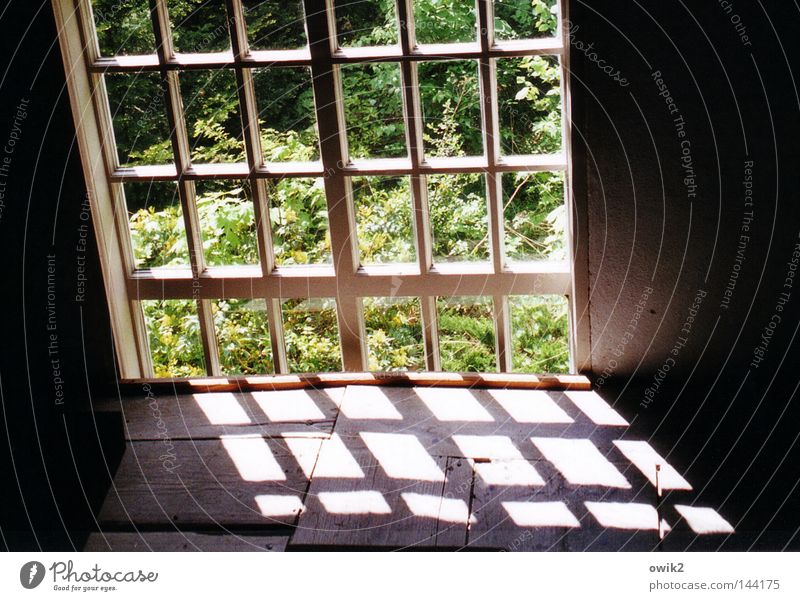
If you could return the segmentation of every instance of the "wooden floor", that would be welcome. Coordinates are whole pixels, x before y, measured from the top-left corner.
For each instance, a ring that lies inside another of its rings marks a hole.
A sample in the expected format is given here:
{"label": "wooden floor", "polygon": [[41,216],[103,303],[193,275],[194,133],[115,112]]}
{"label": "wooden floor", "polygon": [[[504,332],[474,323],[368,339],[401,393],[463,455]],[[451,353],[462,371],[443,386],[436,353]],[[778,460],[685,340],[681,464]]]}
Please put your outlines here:
{"label": "wooden floor", "polygon": [[99,530],[89,538],[87,550],[221,550],[384,549],[627,550],[680,549],[699,540],[711,542],[730,535],[731,527],[712,507],[694,507],[692,486],[624,418],[593,392],[351,386],[327,389],[236,393],[226,392],[132,399],[105,406],[101,410],[125,412],[127,448],[98,518]]}

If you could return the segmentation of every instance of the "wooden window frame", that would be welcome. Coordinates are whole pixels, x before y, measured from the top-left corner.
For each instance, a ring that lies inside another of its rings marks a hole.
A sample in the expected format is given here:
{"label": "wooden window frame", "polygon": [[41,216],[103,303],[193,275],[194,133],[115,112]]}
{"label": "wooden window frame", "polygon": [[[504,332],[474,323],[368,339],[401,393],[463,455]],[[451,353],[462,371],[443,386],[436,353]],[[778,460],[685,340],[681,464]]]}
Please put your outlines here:
{"label": "wooden window frame", "polygon": [[[387,47],[340,48],[336,45],[333,0],[304,0],[309,46],[298,50],[249,51],[241,0],[227,0],[232,51],[183,55],[173,53],[165,0],[151,0],[157,55],[100,57],[89,0],[52,0],[82,164],[90,199],[121,379],[154,378],[141,300],[196,299],[208,376],[221,375],[210,300],[225,298],[257,298],[266,300],[275,373],[288,374],[280,302],[290,298],[335,297],[344,371],[363,372],[367,366],[362,297],[419,297],[427,371],[439,371],[436,298],[454,296],[489,296],[493,299],[498,372],[512,372],[509,295],[561,295],[569,298],[570,372],[590,373],[586,201],[573,195],[568,37],[562,25],[568,18],[568,0],[559,0],[559,24],[557,37],[522,41],[495,41],[492,0],[477,0],[478,42],[418,46],[414,41],[412,0],[396,0],[400,44]],[[561,63],[563,143],[561,154],[500,156],[495,60],[501,58],[533,55],[559,56]],[[484,146],[482,157],[424,158],[422,144],[422,116],[417,79],[417,62],[434,59],[472,59],[478,62]],[[388,60],[400,64],[408,158],[348,160],[339,70],[342,65]],[[504,252],[504,220],[500,173],[545,170],[565,171],[569,258],[560,262],[506,263]],[[301,65],[311,68],[321,154],[318,162],[265,163],[262,157],[251,68]],[[238,83],[246,156],[246,163],[191,165],[178,79],[180,70],[233,68]],[[144,167],[119,167],[103,74],[142,71],[159,73],[166,88],[166,110],[176,164]],[[444,173],[482,173],[486,175],[491,260],[488,264],[451,263],[434,265],[426,193],[426,176]],[[417,263],[363,267],[358,261],[352,193],[349,178],[355,175],[401,175],[410,176]],[[328,266],[277,268],[273,254],[264,179],[286,177],[324,177],[333,264]],[[253,192],[261,264],[250,267],[209,267],[204,262],[192,181],[212,178],[249,179]],[[190,247],[190,266],[185,269],[135,269],[121,182],[176,181]]]}

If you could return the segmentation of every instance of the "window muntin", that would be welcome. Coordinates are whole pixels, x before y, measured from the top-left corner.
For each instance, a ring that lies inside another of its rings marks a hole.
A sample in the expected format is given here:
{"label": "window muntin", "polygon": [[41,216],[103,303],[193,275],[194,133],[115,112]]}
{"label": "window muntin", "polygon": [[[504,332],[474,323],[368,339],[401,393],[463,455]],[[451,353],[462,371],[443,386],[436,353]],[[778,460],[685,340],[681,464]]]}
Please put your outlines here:
{"label": "window muntin", "polygon": [[[437,16],[409,0],[396,3],[396,18],[375,8],[385,2],[334,3],[307,0],[297,15],[306,20],[302,37],[294,21],[278,36],[269,25],[270,2],[224,1],[211,18],[197,17],[213,3],[189,1],[190,13],[171,15],[170,0],[157,0],[153,14],[154,49],[144,36],[141,48],[97,27],[103,54],[89,57],[94,82],[125,72],[159,77],[173,158],[133,162],[134,152],[122,147],[109,166],[116,188],[173,180],[179,201],[174,220],[183,222],[186,250],[138,261],[128,278],[136,284],[133,311],[144,311],[151,339],[142,371],[145,375],[223,374],[237,371],[223,354],[225,334],[220,329],[221,303],[263,304],[263,310],[231,311],[233,321],[260,314],[259,328],[269,336],[272,357],[253,367],[253,374],[270,366],[277,372],[363,369],[379,362],[369,340],[377,299],[417,298],[426,369],[488,369],[492,364],[502,371],[529,370],[531,363],[519,360],[526,350],[515,343],[513,299],[524,295],[535,299],[571,293],[567,242],[561,255],[536,256],[519,252],[509,228],[516,205],[508,204],[507,182],[533,173],[564,174],[561,65],[564,48],[553,0],[534,1],[535,14],[551,14],[530,32],[520,23],[520,3],[478,0],[473,10],[468,2],[457,27],[437,37],[429,31]],[[401,241],[374,261],[366,260],[359,227],[357,182],[371,178],[403,181],[410,213],[403,220]],[[324,192],[324,209],[316,194],[312,210],[325,212],[330,223],[319,229],[312,249],[292,249],[293,235],[280,218],[282,184],[301,185]],[[152,306],[166,314],[165,306],[199,331],[201,358],[151,362],[159,353],[152,327],[159,322]],[[210,191],[227,181],[232,208],[253,205],[244,222],[247,234],[233,253],[215,252],[228,245],[201,211]],[[454,364],[440,350],[454,343],[440,327],[458,311],[465,310],[477,329],[493,333],[486,355],[469,366]],[[438,146],[435,86],[464,83],[464,107],[477,123],[473,131],[455,132],[458,143]],[[472,225],[486,229],[485,236],[462,239],[442,220],[448,197],[440,198],[445,182],[455,182],[456,198],[470,197]],[[347,102],[355,96],[380,98],[385,104],[372,115]],[[302,356],[305,342],[297,328],[321,344],[319,360]],[[208,30],[201,45],[181,44],[181,31]],[[207,115],[222,115],[221,128],[205,130],[196,126]],[[206,97],[202,79],[224,81],[222,92]],[[361,142],[358,132],[380,127],[383,139]],[[537,105],[533,115],[521,120],[519,106],[525,100]],[[260,84],[271,75],[292,71],[302,75]],[[301,141],[281,144],[298,122]],[[225,152],[210,152],[208,139],[222,139]],[[194,276],[170,275],[166,267],[190,269]],[[388,368],[420,369],[415,359],[405,366]],[[158,56],[126,56],[154,50]],[[474,182],[483,179],[483,200]],[[296,94],[303,102],[280,101]],[[110,111],[100,94],[100,111]]]}

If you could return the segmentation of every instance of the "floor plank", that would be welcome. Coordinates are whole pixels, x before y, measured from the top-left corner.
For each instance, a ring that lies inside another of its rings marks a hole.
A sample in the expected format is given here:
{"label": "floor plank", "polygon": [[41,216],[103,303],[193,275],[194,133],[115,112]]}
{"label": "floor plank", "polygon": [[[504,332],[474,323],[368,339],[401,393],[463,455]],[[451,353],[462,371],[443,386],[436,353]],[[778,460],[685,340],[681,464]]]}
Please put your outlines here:
{"label": "floor plank", "polygon": [[508,390],[391,388],[387,387],[349,386],[342,400],[335,430],[343,437],[356,437],[363,431],[412,433],[431,454],[442,456],[467,456],[454,437],[493,437],[496,443],[515,446],[524,458],[535,460],[543,459],[542,454],[530,440],[534,437],[560,437],[590,439],[604,453],[620,453],[612,441],[632,437],[626,426],[598,426],[562,393],[540,391]]}
{"label": "floor plank", "polygon": [[[306,507],[290,540],[289,548],[301,547],[323,548],[327,547],[358,548],[371,547],[388,549],[450,547],[461,547],[465,539],[469,510],[470,475],[463,462],[442,457],[431,457],[432,463],[442,472],[442,477],[425,480],[390,477],[373,455],[361,447],[350,451],[364,475],[359,478],[330,478],[314,475],[306,500]],[[318,463],[323,463],[327,449],[323,446]]]}
{"label": "floor plank", "polygon": [[[600,485],[570,483],[554,465],[546,461],[532,462],[522,459],[502,459],[483,464],[474,462],[475,475],[472,504],[474,521],[469,530],[468,547],[475,549],[501,549],[513,551],[653,550],[658,544],[655,488],[636,470],[623,464],[612,464],[629,483],[630,488],[612,488]],[[541,476],[544,484],[531,484],[530,466]],[[605,519],[611,519],[615,526],[607,528],[589,508]],[[642,519],[631,521],[631,511],[639,511]],[[652,518],[646,508],[651,506]],[[481,469],[488,477],[481,476]]]}
{"label": "floor plank", "polygon": [[[114,480],[114,487],[109,493],[100,511],[100,523],[108,525],[158,525],[162,524],[286,526],[294,524],[308,486],[308,480],[299,461],[311,463],[314,458],[298,460],[283,440],[254,437],[229,440],[176,441],[168,444],[160,442],[141,442],[129,443]],[[306,452],[315,454],[313,439],[312,444],[306,446]],[[316,441],[317,450],[321,440]]]}
{"label": "floor plank", "polygon": [[127,440],[156,440],[160,439],[183,440],[216,437],[227,434],[259,434],[263,436],[279,436],[285,432],[307,432],[330,433],[338,411],[338,405],[345,391],[344,387],[320,390],[297,390],[244,393],[205,393],[178,395],[146,395],[127,398],[122,402],[108,401],[100,405],[99,411],[123,411]]}
{"label": "floor plank", "polygon": [[190,532],[147,532],[133,533],[106,532],[90,534],[82,551],[97,552],[145,552],[150,551],[161,552],[208,551],[216,552],[241,551],[285,551],[288,540],[287,536],[240,535],[232,533],[220,534],[210,534]]}
{"label": "floor plank", "polygon": [[[100,532],[89,537],[90,545],[135,550],[155,546],[184,550],[190,547],[239,550],[245,546],[309,549],[360,548],[400,549],[417,548],[537,550],[650,550],[659,547],[659,518],[673,528],[661,545],[662,549],[722,538],[716,534],[698,540],[675,507],[692,505],[694,492],[671,465],[598,395],[589,392],[352,386],[337,389],[145,396],[124,403],[129,443],[99,518],[101,527],[115,531],[107,544]],[[656,512],[655,462],[662,462],[660,482],[671,488]],[[230,529],[248,534],[215,537],[206,531]],[[144,536],[129,532],[133,524],[148,531]],[[290,540],[274,539],[269,533],[285,535],[293,530]],[[699,529],[719,521],[712,516]],[[700,510],[689,516],[708,516]]]}

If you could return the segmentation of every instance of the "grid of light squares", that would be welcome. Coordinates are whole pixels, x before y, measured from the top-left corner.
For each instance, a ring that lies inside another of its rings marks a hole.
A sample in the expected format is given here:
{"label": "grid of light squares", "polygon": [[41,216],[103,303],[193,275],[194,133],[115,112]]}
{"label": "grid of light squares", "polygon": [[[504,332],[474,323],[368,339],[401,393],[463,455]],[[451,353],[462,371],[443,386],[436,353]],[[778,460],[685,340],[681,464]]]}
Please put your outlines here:
{"label": "grid of light squares", "polygon": [[[343,394],[341,389],[328,389],[315,394],[327,397],[340,408],[344,436],[335,431],[327,438],[286,433],[285,444],[307,478],[319,483],[352,480],[347,492],[327,491],[324,483],[315,495],[273,494],[255,497],[262,516],[280,521],[291,519],[307,509],[308,503],[331,514],[393,514],[385,495],[400,495],[411,514],[451,522],[476,524],[477,518],[462,499],[412,492],[413,482],[445,483],[448,477],[415,432],[420,413],[418,402],[429,412],[427,419],[452,425],[452,434],[439,441],[451,453],[464,458],[487,487],[527,489],[526,501],[502,501],[500,492],[492,495],[507,516],[502,520],[521,528],[579,528],[588,515],[602,528],[667,533],[672,526],[660,515],[667,507],[660,497],[670,491],[693,491],[692,485],[645,440],[617,439],[630,427],[627,421],[597,393],[586,391],[567,392],[561,404],[545,391],[491,390],[482,395],[468,389],[417,388],[401,395],[387,395],[387,388],[349,386]],[[285,470],[263,438],[258,434],[225,435],[220,438],[241,478],[249,482],[279,483],[286,480]],[[255,403],[272,423],[320,419],[324,416],[309,391],[252,392]],[[233,393],[196,394],[194,398],[212,425],[247,425],[252,423]],[[733,527],[712,508],[675,504],[674,508],[696,535],[733,533]],[[496,434],[499,425],[489,410],[506,424],[560,427],[594,425],[590,437],[536,435],[519,440]],[[548,481],[541,472],[545,464],[553,467],[567,486],[600,491],[595,499],[580,502],[582,511],[576,516],[565,501],[576,507],[579,503],[563,488],[556,494],[547,490]],[[369,489],[363,465],[377,465],[393,480],[404,481],[387,490]],[[618,457],[615,462],[591,440],[609,435]],[[354,454],[360,445],[366,445],[370,457],[360,465]],[[466,425],[485,424],[485,432],[459,433]],[[630,499],[608,498],[611,490],[628,490]],[[632,500],[646,497],[652,492],[659,506]],[[644,476],[653,492],[634,487]],[[543,456],[537,462],[529,459],[533,447]]]}
{"label": "grid of light squares", "polygon": [[[495,62],[542,55],[558,62],[565,51],[560,24],[556,37],[507,40],[495,39],[493,1],[476,0],[475,40],[423,45],[415,32],[413,0],[397,0],[397,43],[371,47],[350,47],[342,43],[345,36],[336,26],[336,7],[331,0],[303,0],[303,17],[308,46],[287,50],[259,49],[248,36],[246,1],[230,0],[219,3],[227,15],[229,48],[184,49],[176,45],[168,0],[151,1],[155,55],[102,56],[97,46],[88,52],[102,114],[109,113],[103,82],[118,72],[156,78],[164,90],[165,114],[172,160],[159,165],[120,166],[115,149],[106,156],[120,206],[124,206],[124,187],[173,182],[184,225],[188,251],[186,269],[138,269],[129,244],[129,293],[134,305],[166,298],[196,301],[201,341],[208,375],[226,373],[217,342],[214,299],[255,299],[264,304],[272,363],[264,368],[281,374],[299,370],[288,360],[282,333],[284,300],[316,297],[335,312],[343,370],[362,371],[368,366],[363,299],[403,297],[418,303],[424,345],[421,369],[442,370],[436,305],[451,297],[482,297],[489,305],[495,328],[496,367],[500,371],[513,371],[510,299],[520,295],[569,295],[570,277],[568,261],[513,264],[504,250],[503,174],[566,170],[565,154],[512,155],[501,152]],[[418,74],[425,65],[442,61],[471,61],[476,65],[483,153],[459,158],[430,156],[423,140],[424,117]],[[255,77],[277,67],[308,70],[319,137],[319,156],[304,162],[266,161],[261,145]],[[427,179],[450,174],[476,173],[484,179],[488,221],[486,263],[437,263],[432,251],[434,233],[429,218]],[[404,150],[387,157],[353,157],[348,154],[347,98],[342,98],[341,78],[347,69],[374,69],[382,66],[396,69],[404,132]],[[370,266],[360,264],[353,206],[358,197],[356,180],[371,177],[408,177],[411,204],[413,263]],[[324,189],[329,225],[331,263],[290,269],[276,261],[269,214],[270,201],[267,181],[294,178]],[[205,74],[235,79],[242,130],[243,162],[207,162],[193,151],[186,125],[185,80]],[[196,204],[197,192],[209,180],[230,182],[252,202],[257,241],[257,257],[243,258],[239,266],[216,265],[208,256]],[[109,138],[113,135],[109,114],[105,129]],[[138,342],[148,356],[146,335]],[[139,313],[140,332],[146,329]]]}

